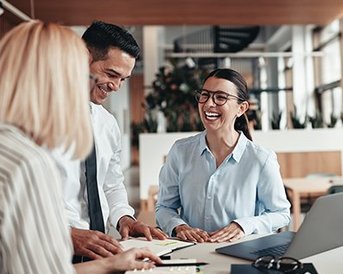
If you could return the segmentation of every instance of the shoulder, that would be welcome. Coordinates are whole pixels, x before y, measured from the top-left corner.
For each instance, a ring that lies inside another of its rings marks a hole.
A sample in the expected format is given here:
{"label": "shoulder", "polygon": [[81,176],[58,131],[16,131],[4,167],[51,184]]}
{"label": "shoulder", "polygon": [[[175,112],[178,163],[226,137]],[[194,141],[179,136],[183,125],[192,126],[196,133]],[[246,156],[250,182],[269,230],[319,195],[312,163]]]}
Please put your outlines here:
{"label": "shoulder", "polygon": [[29,138],[20,131],[12,126],[12,130],[2,131],[1,130],[0,137],[1,150],[5,153],[6,157],[4,158],[11,162],[19,164],[22,163],[34,164],[35,162],[40,160],[44,161],[51,162],[50,156],[48,155],[48,151],[39,146]]}
{"label": "shoulder", "polygon": [[196,150],[200,150],[200,146],[201,142],[200,141],[202,137],[202,133],[200,133],[193,136],[176,140],[172,146],[168,154],[169,155],[173,155],[179,160],[184,157],[193,155],[193,154]]}
{"label": "shoulder", "polygon": [[203,133],[198,133],[198,134],[188,137],[180,139],[176,141],[175,140],[174,147],[185,149],[183,148],[187,147],[191,147],[199,145],[199,143],[202,137]]}
{"label": "shoulder", "polygon": [[107,110],[101,105],[97,105],[93,103],[89,103],[91,104],[91,114],[94,128],[99,128],[106,127],[107,129],[111,129],[117,131],[119,131],[119,127],[116,119],[112,113],[111,113]]}
{"label": "shoulder", "polygon": [[55,165],[47,150],[43,149],[23,134],[18,130],[12,130],[10,131],[0,131],[0,166],[2,167],[0,170],[0,176],[5,182],[4,187],[11,189],[15,184],[15,189],[20,193],[26,189],[43,193],[48,197],[50,193],[45,193],[44,191],[50,188],[53,194],[58,186],[59,175]]}
{"label": "shoulder", "polygon": [[28,169],[25,171],[32,171],[32,175],[37,174],[37,171],[41,170],[47,173],[49,169],[53,169],[54,165],[52,160],[47,151],[36,144],[31,140],[23,135],[18,133],[12,133],[5,136],[3,134],[0,138],[1,138],[1,150],[7,155],[1,160],[5,161],[10,172],[17,171],[23,169]]}
{"label": "shoulder", "polygon": [[277,158],[275,152],[268,148],[266,148],[249,140],[247,142],[246,150],[249,155],[249,157],[262,163],[265,163],[267,160],[272,159],[276,159]]}

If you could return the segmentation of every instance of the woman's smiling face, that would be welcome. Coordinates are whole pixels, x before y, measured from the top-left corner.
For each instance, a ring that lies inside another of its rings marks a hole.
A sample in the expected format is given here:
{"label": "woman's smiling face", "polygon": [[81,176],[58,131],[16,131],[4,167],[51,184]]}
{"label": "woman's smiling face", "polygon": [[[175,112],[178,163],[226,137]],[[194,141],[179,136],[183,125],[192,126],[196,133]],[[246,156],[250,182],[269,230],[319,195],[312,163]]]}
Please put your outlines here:
{"label": "woman's smiling face", "polygon": [[237,99],[229,96],[227,102],[221,106],[216,105],[213,100],[213,93],[218,92],[223,92],[232,95],[237,96],[237,89],[235,85],[231,82],[227,80],[214,77],[209,77],[203,85],[203,89],[208,91],[211,93],[211,97],[204,103],[198,103],[198,108],[201,120],[205,128],[209,131],[215,131],[222,130],[226,131],[230,130],[234,130],[234,124],[236,117],[242,114],[241,112],[240,105],[237,101]]}

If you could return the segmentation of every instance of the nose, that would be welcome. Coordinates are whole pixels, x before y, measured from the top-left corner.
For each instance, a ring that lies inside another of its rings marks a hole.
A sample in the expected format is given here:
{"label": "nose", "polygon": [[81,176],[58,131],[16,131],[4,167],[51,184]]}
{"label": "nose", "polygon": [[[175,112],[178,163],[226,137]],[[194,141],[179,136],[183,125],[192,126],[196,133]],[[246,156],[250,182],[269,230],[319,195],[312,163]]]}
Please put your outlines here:
{"label": "nose", "polygon": [[214,94],[212,93],[210,93],[210,99],[209,97],[205,104],[209,106],[216,106],[215,102],[214,101]]}
{"label": "nose", "polygon": [[108,88],[112,91],[118,91],[121,86],[121,80],[119,79],[115,79],[108,83]]}

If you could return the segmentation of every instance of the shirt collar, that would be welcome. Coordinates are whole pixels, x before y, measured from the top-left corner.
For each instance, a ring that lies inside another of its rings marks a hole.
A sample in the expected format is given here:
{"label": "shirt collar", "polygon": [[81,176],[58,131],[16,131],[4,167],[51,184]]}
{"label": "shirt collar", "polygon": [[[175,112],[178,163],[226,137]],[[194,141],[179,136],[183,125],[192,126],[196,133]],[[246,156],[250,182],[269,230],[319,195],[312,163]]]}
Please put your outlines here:
{"label": "shirt collar", "polygon": [[203,154],[205,150],[210,151],[207,145],[206,140],[206,130],[204,130],[200,135],[199,152],[201,156]]}
{"label": "shirt collar", "polygon": [[[246,147],[246,145],[248,141],[247,137],[240,131],[239,130],[240,135],[239,136],[238,141],[232,153],[232,158],[237,162],[239,162],[243,154]],[[206,140],[206,130],[202,132],[200,136],[199,151],[200,155],[202,155],[203,154],[205,150],[210,151],[207,145]],[[230,156],[229,160],[231,158]]]}
{"label": "shirt collar", "polygon": [[245,136],[243,132],[239,131],[239,136],[238,141],[232,153],[232,158],[237,162],[239,162],[242,157],[243,154],[245,150],[248,140],[246,136]]}

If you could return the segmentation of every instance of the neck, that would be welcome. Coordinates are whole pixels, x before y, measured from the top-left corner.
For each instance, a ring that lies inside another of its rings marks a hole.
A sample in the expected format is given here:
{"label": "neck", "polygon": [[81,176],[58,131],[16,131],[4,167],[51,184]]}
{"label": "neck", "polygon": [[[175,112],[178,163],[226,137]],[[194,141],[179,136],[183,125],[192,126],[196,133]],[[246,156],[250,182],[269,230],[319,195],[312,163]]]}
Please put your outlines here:
{"label": "neck", "polygon": [[239,133],[237,131],[233,130],[233,131],[223,133],[219,132],[207,132],[206,138],[207,144],[210,150],[216,159],[217,165],[218,167],[224,159],[230,154],[231,154],[233,150],[237,143],[239,137]]}

